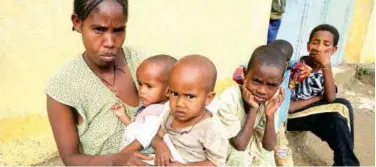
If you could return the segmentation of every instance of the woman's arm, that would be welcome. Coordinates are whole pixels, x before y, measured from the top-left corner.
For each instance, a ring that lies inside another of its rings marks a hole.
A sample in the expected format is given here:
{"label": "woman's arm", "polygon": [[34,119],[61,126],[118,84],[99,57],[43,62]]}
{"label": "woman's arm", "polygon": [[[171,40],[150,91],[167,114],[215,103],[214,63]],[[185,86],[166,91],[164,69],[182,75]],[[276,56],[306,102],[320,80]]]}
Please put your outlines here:
{"label": "woman's arm", "polygon": [[289,110],[288,112],[291,113],[293,113],[309,105],[317,102],[321,100],[322,98],[322,96],[315,96],[313,97],[308,99],[302,100],[297,100],[295,101],[291,100]]}
{"label": "woman's arm", "polygon": [[147,160],[151,159],[146,155],[142,154],[138,152],[131,152],[114,154],[102,155],[84,155],[79,152],[79,143],[78,132],[77,132],[74,112],[72,108],[66,105],[60,103],[48,96],[47,99],[47,110],[49,119],[60,156],[64,164],[68,166],[90,166],[94,165],[103,166],[114,165],[118,166],[123,165],[128,165],[132,166],[137,165],[149,165],[141,160],[142,159]]}

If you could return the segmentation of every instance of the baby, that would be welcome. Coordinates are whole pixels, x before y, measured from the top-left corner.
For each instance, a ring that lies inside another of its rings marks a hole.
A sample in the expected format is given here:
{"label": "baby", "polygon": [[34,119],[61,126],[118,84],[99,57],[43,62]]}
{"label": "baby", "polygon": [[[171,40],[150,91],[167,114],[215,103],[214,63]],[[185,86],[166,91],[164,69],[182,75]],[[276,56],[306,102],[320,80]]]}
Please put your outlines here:
{"label": "baby", "polygon": [[171,56],[165,55],[155,55],[143,61],[138,68],[136,74],[139,87],[138,94],[142,104],[138,109],[134,122],[132,122],[130,118],[126,113],[123,106],[118,104],[112,108],[115,113],[118,117],[126,126],[123,139],[120,150],[123,152],[132,151],[141,151],[147,153],[152,153],[152,151],[144,149],[149,148],[152,139],[155,135],[157,133],[160,122],[159,116],[162,112],[165,103],[168,99],[167,96],[167,89],[169,73],[177,60]]}
{"label": "baby", "polygon": [[153,138],[152,145],[156,153],[154,161],[154,164],[158,166],[182,166],[182,164],[190,166],[224,166],[227,158],[228,140],[225,133],[224,128],[221,128],[221,124],[206,107],[212,100],[215,96],[214,90],[217,73],[214,65],[208,58],[198,55],[189,55],[179,60],[173,68],[169,77],[169,104],[170,108],[163,117],[162,123],[157,135]]}

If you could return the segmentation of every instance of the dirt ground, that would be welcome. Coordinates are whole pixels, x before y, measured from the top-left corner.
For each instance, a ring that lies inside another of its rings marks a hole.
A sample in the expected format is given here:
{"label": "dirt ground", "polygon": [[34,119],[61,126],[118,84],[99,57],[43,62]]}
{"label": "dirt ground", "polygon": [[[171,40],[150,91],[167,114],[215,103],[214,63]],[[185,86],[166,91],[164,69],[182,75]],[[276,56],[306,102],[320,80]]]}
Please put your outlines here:
{"label": "dirt ground", "polygon": [[[352,103],[354,110],[355,148],[355,153],[359,159],[362,166],[375,166],[375,91],[375,85],[365,84],[356,79],[351,79],[348,83],[337,85],[339,89],[338,97],[345,97]],[[329,166],[333,164],[333,153],[330,149],[327,144],[309,132],[296,134],[289,131],[289,140],[291,148],[293,152],[294,164],[296,166]],[[38,166],[59,166],[63,165],[60,159],[57,157],[44,163],[38,164]]]}

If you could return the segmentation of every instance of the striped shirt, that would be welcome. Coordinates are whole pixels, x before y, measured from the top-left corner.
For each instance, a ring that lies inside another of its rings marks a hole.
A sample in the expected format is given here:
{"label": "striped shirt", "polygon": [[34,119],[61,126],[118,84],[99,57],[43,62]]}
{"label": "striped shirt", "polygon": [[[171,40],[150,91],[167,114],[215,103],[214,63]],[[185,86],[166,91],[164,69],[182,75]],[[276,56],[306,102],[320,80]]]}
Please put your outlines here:
{"label": "striped shirt", "polygon": [[298,85],[292,91],[291,99],[294,100],[301,100],[308,99],[314,96],[320,96],[324,94],[324,81],[323,74],[321,73],[311,73],[309,76]]}

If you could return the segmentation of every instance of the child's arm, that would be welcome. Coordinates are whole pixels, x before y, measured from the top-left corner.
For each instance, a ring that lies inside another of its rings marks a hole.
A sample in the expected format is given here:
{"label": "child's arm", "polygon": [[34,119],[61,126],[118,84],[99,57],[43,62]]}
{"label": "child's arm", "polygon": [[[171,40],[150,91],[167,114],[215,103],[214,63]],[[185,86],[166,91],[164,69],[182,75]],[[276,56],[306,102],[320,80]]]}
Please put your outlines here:
{"label": "child's arm", "polygon": [[262,144],[264,149],[270,151],[274,150],[275,147],[277,142],[276,132],[275,128],[274,117],[275,113],[279,107],[282,103],[284,99],[285,95],[284,89],[281,87],[279,91],[279,92],[278,96],[275,97],[270,100],[266,106],[265,110],[266,120],[266,126],[263,138]]}
{"label": "child's arm", "polygon": [[297,100],[295,101],[291,100],[289,110],[288,112],[291,113],[295,112],[311,104],[315,103],[319,101],[324,97],[320,96],[315,96],[313,97],[308,99],[302,100]]}
{"label": "child's arm", "polygon": [[152,144],[151,142],[152,147],[155,151],[156,152],[154,161],[154,165],[159,166],[166,166],[170,165],[170,160],[172,160],[171,154],[169,149],[167,145],[163,140],[163,136],[165,135],[164,131],[162,127],[160,127],[156,136],[152,139]]}
{"label": "child's arm", "polygon": [[242,91],[242,95],[246,102],[250,106],[248,112],[247,117],[244,124],[243,125],[237,135],[229,139],[230,144],[237,150],[240,151],[244,151],[247,147],[249,143],[250,139],[253,134],[254,127],[256,116],[259,106],[254,100],[254,98],[250,91],[249,91],[243,86],[241,87]]}
{"label": "child's arm", "polygon": [[237,150],[240,151],[244,151],[247,147],[250,141],[250,139],[253,134],[254,126],[257,112],[257,108],[250,108],[248,112],[248,114],[244,124],[243,125],[237,135],[229,139],[230,144]]}
{"label": "child's arm", "polygon": [[124,108],[121,104],[117,103],[114,105],[113,105],[111,109],[120,120],[120,121],[126,125],[128,125],[132,122],[126,112]]}
{"label": "child's arm", "polygon": [[130,144],[121,150],[120,152],[125,152],[123,153],[127,152],[134,151],[139,151],[143,149],[143,147],[139,141],[137,140],[133,140]]}
{"label": "child's arm", "polygon": [[321,52],[314,58],[321,64],[324,80],[324,94],[323,98],[327,101],[329,102],[333,102],[335,100],[336,96],[336,91],[335,84],[332,72],[331,65],[330,55],[324,51],[322,52]]}

